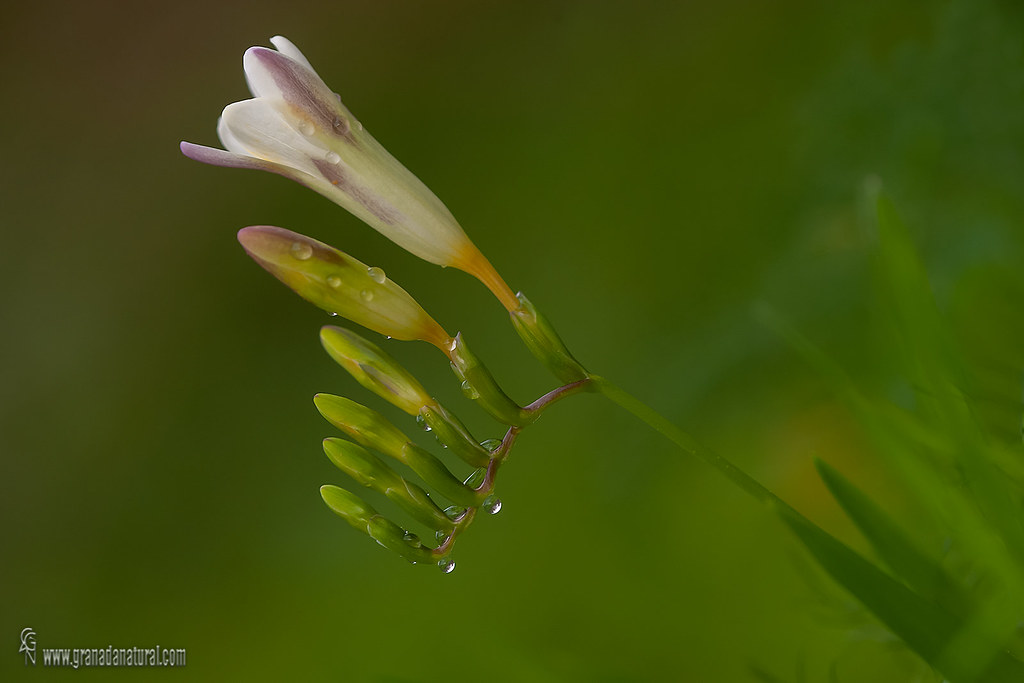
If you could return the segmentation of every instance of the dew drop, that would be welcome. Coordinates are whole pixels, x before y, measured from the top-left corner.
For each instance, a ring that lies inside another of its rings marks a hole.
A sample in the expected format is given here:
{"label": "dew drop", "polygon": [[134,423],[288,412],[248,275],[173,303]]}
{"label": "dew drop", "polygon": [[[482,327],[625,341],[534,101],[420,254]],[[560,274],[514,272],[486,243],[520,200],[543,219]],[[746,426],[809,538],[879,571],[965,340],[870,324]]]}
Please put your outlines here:
{"label": "dew drop", "polygon": [[361,131],[363,130],[363,126],[360,121],[356,121],[355,123],[358,130]]}
{"label": "dew drop", "polygon": [[487,513],[493,515],[498,513],[501,509],[502,505],[501,501],[497,496],[492,494],[483,501],[482,507]]}
{"label": "dew drop", "polygon": [[476,469],[468,476],[464,482],[465,485],[474,488],[478,487],[484,482],[486,475],[486,468],[482,467]]}
{"label": "dew drop", "polygon": [[437,530],[435,533],[435,538],[438,543],[443,544],[447,540],[448,536],[448,532],[441,530]]}
{"label": "dew drop", "polygon": [[480,442],[481,447],[490,452],[497,450],[501,445],[501,440],[492,438]]}
{"label": "dew drop", "polygon": [[333,118],[332,125],[333,129],[340,135],[345,135],[350,131],[350,127],[348,122],[344,119],[337,116]]}
{"label": "dew drop", "polygon": [[455,562],[450,558],[446,557],[438,561],[438,567],[443,573],[448,574],[455,570]]}
{"label": "dew drop", "polygon": [[340,277],[334,275],[326,277],[326,283],[332,288],[336,289],[340,287],[342,283],[342,281]]}
{"label": "dew drop", "polygon": [[414,548],[418,548],[422,547],[422,543],[419,538],[416,534],[410,532],[406,532],[403,536],[403,540],[409,545]]}
{"label": "dew drop", "polygon": [[340,163],[341,159],[340,155],[333,151],[329,151],[325,156],[327,161],[332,164],[336,164]]}
{"label": "dew drop", "polygon": [[368,289],[365,289],[360,291],[360,296],[364,301],[369,302],[375,297],[372,291]]}
{"label": "dew drop", "polygon": [[315,132],[315,127],[312,123],[307,121],[304,121],[299,124],[298,128],[301,133],[306,136],[312,136]]}
{"label": "dew drop", "polygon": [[463,394],[468,398],[472,400],[478,399],[480,395],[477,389],[471,384],[469,380],[462,381],[461,387]]}
{"label": "dew drop", "polygon": [[308,243],[295,241],[291,244],[290,249],[291,255],[298,260],[307,260],[313,255],[313,248]]}
{"label": "dew drop", "polygon": [[338,102],[341,102],[341,95],[338,93],[333,93]]}
{"label": "dew drop", "polygon": [[385,272],[379,267],[369,267],[367,270],[367,274],[371,279],[379,284],[383,284],[385,282],[386,278]]}
{"label": "dew drop", "polygon": [[328,312],[328,315],[331,317],[338,317],[339,314],[336,312]]}
{"label": "dew drop", "polygon": [[450,519],[454,521],[458,521],[466,512],[466,508],[458,506],[448,506],[444,511],[445,515]]}
{"label": "dew drop", "polygon": [[416,422],[424,431],[429,432],[431,431],[431,427],[426,421],[424,414],[422,412],[416,416]]}

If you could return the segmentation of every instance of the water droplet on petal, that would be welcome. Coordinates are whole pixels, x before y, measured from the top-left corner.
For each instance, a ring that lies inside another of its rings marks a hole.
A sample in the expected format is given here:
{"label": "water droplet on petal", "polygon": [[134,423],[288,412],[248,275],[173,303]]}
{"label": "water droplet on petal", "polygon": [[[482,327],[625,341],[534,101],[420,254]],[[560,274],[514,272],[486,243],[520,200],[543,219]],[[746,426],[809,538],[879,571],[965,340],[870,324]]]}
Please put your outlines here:
{"label": "water droplet on petal", "polygon": [[298,128],[301,133],[306,136],[312,136],[315,132],[315,127],[312,123],[307,121],[299,122]]}
{"label": "water droplet on petal", "polygon": [[365,289],[360,291],[360,296],[364,301],[368,302],[372,301],[374,295],[372,291],[368,289]]}
{"label": "water droplet on petal", "polygon": [[312,256],[313,252],[312,246],[307,243],[295,241],[291,244],[290,249],[291,255],[298,260],[307,260]]}
{"label": "water droplet on petal", "polygon": [[502,442],[501,440],[492,438],[480,442],[481,447],[488,451],[492,452],[496,450],[501,446]]}
{"label": "water droplet on petal", "polygon": [[332,126],[336,133],[340,135],[344,135],[348,133],[350,129],[349,123],[344,119],[338,116],[334,117],[332,122]]}
{"label": "water droplet on petal", "polygon": [[450,558],[446,557],[438,561],[438,567],[443,573],[448,574],[455,570],[455,562]]}
{"label": "water droplet on petal", "polygon": [[463,394],[468,398],[472,400],[478,399],[480,395],[478,391],[468,380],[462,381],[461,387]]}
{"label": "water droplet on petal", "polygon": [[326,277],[326,283],[332,288],[338,288],[341,286],[342,282],[341,278],[335,275]]}
{"label": "water droplet on petal", "polygon": [[487,513],[493,515],[498,513],[501,509],[502,505],[501,501],[497,496],[492,494],[483,501],[482,507]]}
{"label": "water droplet on petal", "polygon": [[363,130],[363,126],[360,121],[356,121],[355,123],[358,130],[361,131]]}
{"label": "water droplet on petal", "polygon": [[341,159],[340,155],[333,151],[329,151],[325,157],[328,162],[332,164],[336,164],[340,163]]}
{"label": "water droplet on petal", "polygon": [[382,285],[385,282],[386,278],[385,272],[379,267],[368,267],[367,272],[368,276],[374,281]]}

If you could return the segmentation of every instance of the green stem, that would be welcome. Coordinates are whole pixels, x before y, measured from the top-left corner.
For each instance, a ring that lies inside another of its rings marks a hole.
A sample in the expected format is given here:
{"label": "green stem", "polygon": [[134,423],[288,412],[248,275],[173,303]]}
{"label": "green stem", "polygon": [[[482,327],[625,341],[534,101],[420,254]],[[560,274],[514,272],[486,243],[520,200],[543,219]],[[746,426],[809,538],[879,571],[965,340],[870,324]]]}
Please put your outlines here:
{"label": "green stem", "polygon": [[641,420],[677,445],[685,452],[701,460],[719,471],[731,481],[763,504],[780,508],[799,517],[804,518],[788,504],[728,460],[700,444],[691,436],[677,427],[644,403],[602,377],[590,375],[596,390]]}

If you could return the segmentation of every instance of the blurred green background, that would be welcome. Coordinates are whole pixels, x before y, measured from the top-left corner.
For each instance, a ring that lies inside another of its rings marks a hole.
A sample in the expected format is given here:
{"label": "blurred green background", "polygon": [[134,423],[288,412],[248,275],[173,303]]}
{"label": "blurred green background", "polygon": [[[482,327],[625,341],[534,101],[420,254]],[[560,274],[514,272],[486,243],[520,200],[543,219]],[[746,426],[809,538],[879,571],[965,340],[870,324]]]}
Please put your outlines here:
{"label": "blurred green background", "polygon": [[[169,680],[518,681],[748,681],[755,667],[785,680],[824,680],[833,666],[842,681],[907,681],[922,672],[916,661],[815,569],[780,523],[720,477],[597,396],[568,400],[524,434],[501,478],[502,513],[477,522],[457,545],[453,575],[409,566],[348,528],[319,499],[321,483],[351,486],[321,453],[320,438],[334,433],[309,400],[318,390],[344,394],[382,410],[411,432],[415,425],[357,385],[320,350],[316,330],[329,320],[248,261],[233,234],[248,224],[275,224],[317,237],[385,270],[452,331],[462,329],[515,399],[528,402],[554,385],[523,349],[498,304],[470,277],[416,260],[314,193],[275,176],[201,166],[179,155],[178,140],[215,145],[214,122],[224,104],[248,97],[241,69],[242,51],[280,32],[294,41],[372,133],[441,197],[506,279],[548,315],[586,366],[611,378],[744,467],[824,527],[859,544],[813,473],[812,457],[823,457],[872,492],[899,502],[855,422],[794,352],[754,320],[753,308],[768,303],[866,383],[886,386],[890,343],[875,325],[862,188],[881,182],[914,230],[942,307],[956,317],[969,357],[981,369],[984,418],[997,433],[1012,436],[1020,426],[1022,256],[1024,252],[1024,6],[1015,2],[504,2],[186,2],[23,3],[4,7],[0,285],[0,679],[28,681],[61,674],[25,667],[17,650],[21,628],[34,627],[41,647],[185,646],[187,669],[159,674]],[[447,365],[426,345],[391,343],[386,347],[485,438],[501,431],[461,396]],[[66,678],[151,680],[155,672],[83,670]]]}

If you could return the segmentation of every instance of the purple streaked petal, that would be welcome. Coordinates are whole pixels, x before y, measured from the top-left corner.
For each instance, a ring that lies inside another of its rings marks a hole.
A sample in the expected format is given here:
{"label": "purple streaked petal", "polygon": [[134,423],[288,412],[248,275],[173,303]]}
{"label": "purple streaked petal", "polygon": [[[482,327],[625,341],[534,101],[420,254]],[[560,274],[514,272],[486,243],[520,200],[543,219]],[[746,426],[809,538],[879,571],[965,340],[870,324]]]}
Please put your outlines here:
{"label": "purple streaked petal", "polygon": [[222,116],[223,126],[229,133],[232,145],[237,145],[239,150],[259,158],[272,160],[314,176],[318,173],[311,160],[324,157],[328,151],[312,143],[310,138],[297,130],[264,97],[229,104],[224,110]]}
{"label": "purple streaked petal", "polygon": [[252,47],[247,50],[243,58],[243,64],[251,91],[259,98],[285,103],[290,111],[291,117],[313,126],[319,131],[353,142],[352,131],[353,118],[314,71],[282,53],[264,47]]}
{"label": "purple streaked petal", "polygon": [[301,177],[292,169],[276,163],[224,150],[182,141],[180,145],[180,150],[186,157],[199,162],[227,168],[237,168],[261,170],[269,171],[301,182]]}
{"label": "purple streaked petal", "polygon": [[280,53],[294,60],[309,69],[312,73],[316,74],[315,70],[311,64],[301,51],[289,40],[282,36],[275,36],[270,39],[271,44],[275,46]]}

